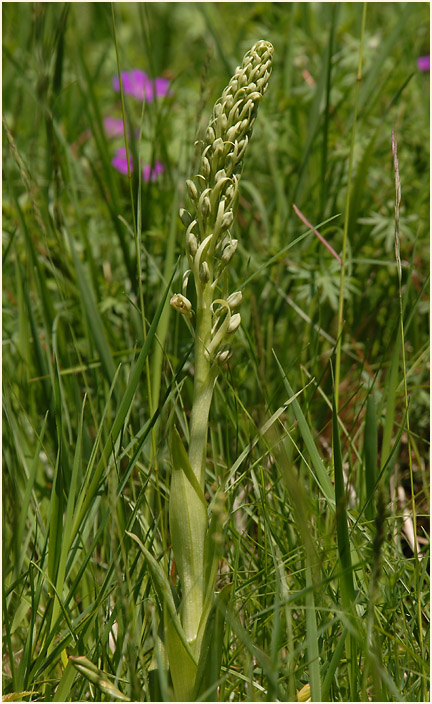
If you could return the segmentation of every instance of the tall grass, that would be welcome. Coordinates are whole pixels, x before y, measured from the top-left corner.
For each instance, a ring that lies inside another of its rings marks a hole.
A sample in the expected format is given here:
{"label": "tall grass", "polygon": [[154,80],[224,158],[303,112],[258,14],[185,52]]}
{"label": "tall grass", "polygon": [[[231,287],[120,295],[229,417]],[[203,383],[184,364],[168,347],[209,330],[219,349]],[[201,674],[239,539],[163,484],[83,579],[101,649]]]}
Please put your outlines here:
{"label": "tall grass", "polygon": [[[229,290],[243,290],[242,324],[235,337],[233,355],[216,382],[208,436],[206,497],[219,527],[217,597],[210,617],[214,628],[206,667],[198,671],[202,700],[427,701],[429,697],[428,420],[428,302],[429,78],[417,70],[416,57],[429,53],[429,11],[425,3],[316,4],[258,3],[8,4],[3,4],[3,53],[3,692],[9,699],[53,701],[171,701],[174,696],[166,649],[166,628],[175,629],[182,592],[172,549],[168,512],[174,427],[187,440],[194,379],[191,334],[169,305],[169,298],[180,289],[186,265],[179,209],[187,201],[183,185],[198,162],[192,144],[202,136],[211,108],[245,51],[259,39],[269,40],[275,49],[271,84],[259,112],[242,177],[235,234],[240,244],[231,265]],[[171,93],[145,104],[113,90],[112,77],[135,67],[170,80]],[[134,165],[139,152],[146,164],[164,163],[164,173],[147,182],[136,167],[129,178],[110,165],[125,136],[110,138],[103,123],[107,115],[123,119]],[[313,232],[314,227],[342,259],[344,268]],[[218,506],[220,487],[227,498]]]}

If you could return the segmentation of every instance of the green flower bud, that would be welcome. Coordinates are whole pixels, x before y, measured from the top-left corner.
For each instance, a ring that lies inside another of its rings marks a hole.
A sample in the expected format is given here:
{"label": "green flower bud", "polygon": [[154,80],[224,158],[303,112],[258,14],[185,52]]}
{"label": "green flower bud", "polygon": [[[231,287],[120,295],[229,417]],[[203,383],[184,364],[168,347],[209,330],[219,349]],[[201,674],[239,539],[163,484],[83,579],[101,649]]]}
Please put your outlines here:
{"label": "green flower bud", "polygon": [[230,295],[226,300],[231,310],[237,307],[241,304],[242,300],[242,293],[241,291],[237,291],[230,294]]}
{"label": "green flower bud", "polygon": [[229,128],[226,134],[227,138],[229,141],[233,141],[235,140],[238,129],[238,124],[236,123],[235,125]]}
{"label": "green flower bud", "polygon": [[234,99],[232,95],[227,93],[226,98],[224,101],[225,111],[230,111],[232,108],[234,104]]}
{"label": "green flower bud", "polygon": [[198,191],[193,181],[189,179],[189,180],[186,181],[186,184],[189,196],[192,201],[195,202],[198,200]]}
{"label": "green flower bud", "polygon": [[216,137],[214,129],[209,125],[206,132],[206,139],[209,144],[213,143]]}
{"label": "green flower bud", "polygon": [[236,194],[236,190],[233,185],[229,185],[225,192],[225,195],[227,199],[227,200],[232,202],[234,199]]}
{"label": "green flower bud", "polygon": [[207,180],[209,179],[211,171],[210,163],[207,157],[203,156],[201,159],[200,170],[200,174]]}
{"label": "green flower bud", "polygon": [[193,220],[189,225],[186,232],[186,242],[188,237],[188,236],[194,229],[197,225],[197,220]]}
{"label": "green flower bud", "polygon": [[210,272],[208,264],[205,260],[201,265],[200,268],[199,273],[199,277],[201,281],[203,284],[207,284],[210,278]]}
{"label": "green flower bud", "polygon": [[192,232],[188,231],[186,234],[186,248],[188,253],[192,258],[193,259],[197,251],[198,247],[198,242],[196,237]]}
{"label": "green flower bud", "polygon": [[223,251],[221,259],[222,264],[226,266],[231,260],[237,248],[238,242],[238,240],[234,239],[233,239],[230,244],[227,245]]}
{"label": "green flower bud", "polygon": [[265,85],[267,84],[269,75],[267,71],[266,71],[264,75],[260,78],[257,81],[257,86],[259,90],[262,90]]}
{"label": "green flower bud", "polygon": [[192,317],[192,305],[190,301],[186,297],[181,294],[174,294],[170,300],[170,305],[178,312],[187,316],[188,317]]}
{"label": "green flower bud", "polygon": [[200,204],[200,207],[201,213],[204,218],[208,217],[209,214],[211,209],[211,204],[209,196],[205,196],[202,200]]}
{"label": "green flower bud", "polygon": [[185,295],[187,290],[188,283],[190,274],[191,274],[191,270],[189,269],[185,271],[182,278],[182,289],[183,295]]}
{"label": "green flower bud", "polygon": [[232,225],[234,218],[234,214],[232,210],[229,210],[224,214],[221,227],[221,231],[225,231],[226,230]]}
{"label": "green flower bud", "polygon": [[231,357],[232,353],[232,352],[231,348],[227,347],[222,350],[219,351],[216,355],[215,360],[217,364],[222,365]]}
{"label": "green flower bud", "polygon": [[179,211],[179,215],[182,222],[185,227],[188,227],[193,221],[192,215],[186,210],[182,208]]}
{"label": "green flower bud", "polygon": [[225,169],[220,169],[215,175],[215,182],[217,183],[221,180],[225,178],[226,178],[226,174]]}
{"label": "green flower bud", "polygon": [[[240,86],[238,84],[238,76],[235,75],[231,80],[230,83],[230,88],[233,95],[235,95],[235,94]],[[238,66],[236,72],[236,74],[238,70]]]}
{"label": "green flower bud", "polygon": [[231,317],[227,330],[227,334],[231,334],[235,332],[237,330],[241,323],[241,317],[240,313],[236,313]]}
{"label": "green flower bud", "polygon": [[222,134],[226,131],[228,124],[228,119],[225,113],[222,112],[219,116],[218,119],[218,126],[220,133],[221,134]]}
{"label": "green flower bud", "polygon": [[224,141],[219,137],[215,139],[212,145],[213,155],[213,160],[222,156],[224,152]]}
{"label": "green flower bud", "polygon": [[221,231],[223,220],[225,209],[225,199],[226,198],[222,197],[219,203],[218,208],[215,225],[215,229],[217,233],[220,233]]}

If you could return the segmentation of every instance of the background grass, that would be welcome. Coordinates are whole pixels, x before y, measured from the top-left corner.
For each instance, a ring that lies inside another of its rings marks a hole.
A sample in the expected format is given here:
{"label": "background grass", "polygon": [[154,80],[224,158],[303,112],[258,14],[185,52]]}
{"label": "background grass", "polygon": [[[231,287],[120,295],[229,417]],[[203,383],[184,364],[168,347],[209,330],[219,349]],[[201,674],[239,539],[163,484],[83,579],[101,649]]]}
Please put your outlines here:
{"label": "background grass", "polygon": [[[167,294],[181,289],[184,231],[176,211],[186,200],[184,181],[194,172],[194,141],[202,133],[213,104],[247,49],[259,38],[274,43],[274,71],[245,161],[235,235],[240,243],[230,271],[229,291],[243,287],[242,322],[231,361],[216,386],[209,439],[208,500],[224,485],[227,515],[218,589],[228,585],[226,624],[220,635],[221,672],[210,681],[209,697],[227,701],[290,701],[308,683],[314,700],[428,701],[428,599],[428,359],[429,76],[418,71],[415,58],[430,52],[428,3],[368,3],[362,35],[363,5],[354,3],[116,3],[97,3],[3,3],[3,649],[3,693],[40,701],[113,701],[119,690],[132,700],[168,700],[172,695],[158,629],[162,606],[139,547],[125,532],[134,532],[170,577],[175,601],[179,584],[171,557],[167,510],[171,467],[168,441],[173,424],[185,435],[192,393],[191,337],[183,321],[166,305]],[[144,106],[125,95],[131,153],[147,162],[162,161],[166,171],[155,181],[139,184],[136,169],[131,180],[112,169],[111,160],[124,138],[108,139],[102,119],[122,116],[119,96],[111,86],[117,67],[114,35],[117,39],[121,71],[136,68],[171,79],[171,95]],[[392,129],[396,134],[402,196],[399,218],[401,261],[402,327],[395,250],[395,179],[391,143]],[[340,255],[347,235],[345,282],[341,293],[339,263],[297,216],[293,205],[316,227]],[[111,685],[78,674],[66,656],[85,655]],[[344,301],[338,389],[333,382],[341,294]],[[363,51],[361,83],[356,82],[361,42]]]}

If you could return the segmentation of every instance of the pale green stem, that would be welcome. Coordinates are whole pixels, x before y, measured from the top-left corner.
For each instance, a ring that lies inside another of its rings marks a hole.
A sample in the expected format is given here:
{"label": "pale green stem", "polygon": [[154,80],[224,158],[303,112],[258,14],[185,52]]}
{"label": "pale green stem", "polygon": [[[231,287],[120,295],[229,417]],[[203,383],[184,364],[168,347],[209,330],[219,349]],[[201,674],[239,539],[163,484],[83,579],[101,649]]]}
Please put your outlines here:
{"label": "pale green stem", "polygon": [[[189,461],[192,469],[203,491],[205,487],[205,464],[209,415],[216,373],[207,357],[205,352],[211,337],[212,311],[211,313],[212,293],[211,288],[208,283],[198,294],[195,349],[194,393],[190,424]],[[190,566],[190,572],[187,577],[188,584],[183,585],[187,596],[183,603],[182,619],[187,638],[196,637],[202,616],[204,604],[204,586],[203,582],[204,562],[204,549],[205,535],[202,535],[198,545],[193,545],[196,558]],[[186,507],[186,511],[195,510],[193,504]],[[191,497],[196,503],[196,495],[191,489]],[[200,644],[195,643],[195,647],[199,650]]]}
{"label": "pale green stem", "polygon": [[212,313],[211,309],[212,299],[212,290],[209,282],[204,288],[198,291],[195,349],[194,391],[190,425],[189,461],[203,491],[205,486],[205,463],[209,414],[215,380],[217,373],[207,357],[206,352],[211,339]]}

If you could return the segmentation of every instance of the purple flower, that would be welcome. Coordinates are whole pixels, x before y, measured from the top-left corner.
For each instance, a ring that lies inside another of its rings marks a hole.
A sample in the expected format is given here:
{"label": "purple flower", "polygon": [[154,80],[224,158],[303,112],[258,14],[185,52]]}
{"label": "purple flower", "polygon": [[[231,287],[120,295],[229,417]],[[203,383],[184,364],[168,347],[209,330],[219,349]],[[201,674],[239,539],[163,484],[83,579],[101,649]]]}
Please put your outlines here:
{"label": "purple flower", "polygon": [[152,181],[156,180],[158,175],[164,172],[165,169],[163,164],[156,160],[154,166],[152,170],[150,163],[144,166],[142,172],[144,180],[147,182],[151,179]]}
{"label": "purple flower", "polygon": [[113,138],[124,135],[124,125],[123,120],[111,117],[106,117],[103,122],[106,135],[110,138]]}
{"label": "purple flower", "polygon": [[156,93],[156,97],[163,97],[170,94],[170,90],[169,89],[170,83],[169,79],[166,79],[162,77],[157,77],[154,82],[154,90]]}
{"label": "purple flower", "polygon": [[[159,77],[154,80],[150,79],[146,73],[138,69],[131,69],[133,70],[120,73],[124,92],[132,96],[141,101],[151,102],[157,97],[163,97],[169,93],[169,80],[164,78]],[[120,82],[118,76],[113,77],[113,87],[116,92],[120,92]]]}
{"label": "purple flower", "polygon": [[426,55],[428,56],[422,56],[417,59],[417,65],[419,70],[423,72],[429,72],[430,70],[430,55]]}
{"label": "purple flower", "polygon": [[[128,174],[128,167],[126,153],[126,148],[122,147],[117,150],[114,157],[111,162],[116,170],[123,174]],[[131,159],[130,162],[130,171],[133,172],[133,164]]]}
{"label": "purple flower", "polygon": [[[148,182],[150,180],[155,181],[159,174],[163,173],[165,169],[164,165],[160,161],[155,161],[153,169],[149,163],[145,165],[142,170],[142,174],[144,181]],[[126,148],[122,147],[117,150],[115,155],[111,162],[116,170],[123,174],[128,174],[126,152]],[[134,169],[132,161],[130,158],[130,172],[132,173]]]}

